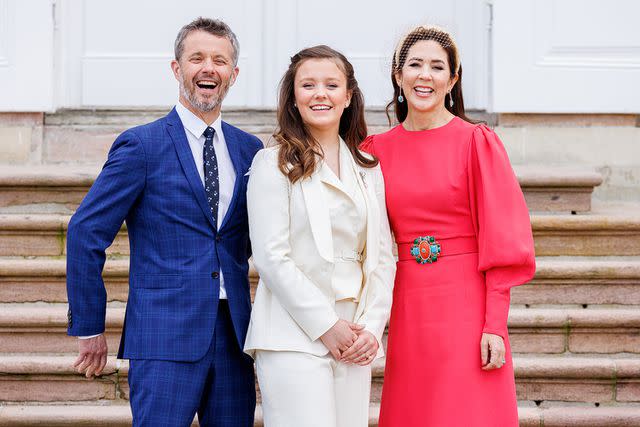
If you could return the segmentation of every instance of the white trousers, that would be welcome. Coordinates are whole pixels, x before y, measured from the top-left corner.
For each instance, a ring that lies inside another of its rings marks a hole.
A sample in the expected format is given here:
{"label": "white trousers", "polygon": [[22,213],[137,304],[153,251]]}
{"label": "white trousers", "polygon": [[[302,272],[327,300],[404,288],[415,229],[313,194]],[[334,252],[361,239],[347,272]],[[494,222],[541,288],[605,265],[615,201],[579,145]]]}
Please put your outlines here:
{"label": "white trousers", "polygon": [[[257,350],[256,355],[256,370],[262,398],[262,407],[265,427],[368,427],[371,379],[371,366],[347,365],[336,361],[330,354],[319,356],[301,352]],[[349,301],[338,301],[336,305],[336,312],[340,318],[352,320],[356,304]]]}

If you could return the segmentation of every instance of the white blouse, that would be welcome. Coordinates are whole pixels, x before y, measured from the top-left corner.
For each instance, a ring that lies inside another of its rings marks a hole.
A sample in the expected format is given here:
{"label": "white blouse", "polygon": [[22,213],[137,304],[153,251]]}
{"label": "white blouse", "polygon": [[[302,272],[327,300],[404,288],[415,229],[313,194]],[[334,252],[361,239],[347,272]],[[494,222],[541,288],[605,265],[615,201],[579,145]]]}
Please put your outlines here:
{"label": "white blouse", "polygon": [[349,158],[351,154],[345,143],[341,139],[339,152],[340,158],[340,180],[325,162],[321,162],[320,176],[323,186],[325,201],[329,207],[334,253],[334,268],[332,276],[332,286],[336,296],[336,300],[349,300],[358,301],[362,289],[363,281],[362,261],[365,249],[367,217],[366,208],[366,202],[357,180],[356,172],[352,166]]}

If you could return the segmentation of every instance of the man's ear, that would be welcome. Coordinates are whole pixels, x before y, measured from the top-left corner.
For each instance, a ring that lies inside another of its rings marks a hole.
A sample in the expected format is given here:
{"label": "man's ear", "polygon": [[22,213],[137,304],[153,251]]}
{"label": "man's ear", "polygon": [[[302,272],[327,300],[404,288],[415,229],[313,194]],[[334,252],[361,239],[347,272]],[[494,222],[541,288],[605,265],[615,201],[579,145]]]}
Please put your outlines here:
{"label": "man's ear", "polygon": [[230,86],[233,86],[236,80],[239,73],[239,67],[236,66],[233,71],[231,77],[230,82]]}
{"label": "man's ear", "polygon": [[171,68],[176,79],[176,80],[180,81],[180,66],[177,60],[173,59],[171,62]]}

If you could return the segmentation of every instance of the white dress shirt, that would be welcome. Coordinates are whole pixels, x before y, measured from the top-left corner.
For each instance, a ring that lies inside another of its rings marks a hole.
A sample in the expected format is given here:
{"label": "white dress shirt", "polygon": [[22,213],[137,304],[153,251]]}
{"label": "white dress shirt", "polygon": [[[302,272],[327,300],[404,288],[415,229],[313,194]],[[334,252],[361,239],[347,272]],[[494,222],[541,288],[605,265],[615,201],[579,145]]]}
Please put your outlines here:
{"label": "white dress shirt", "polygon": [[[215,152],[218,165],[219,179],[219,200],[217,220],[217,227],[219,229],[228,210],[232,199],[236,176],[235,170],[228,151],[225,138],[222,129],[222,122],[220,114],[217,119],[210,125],[215,131],[213,142]],[[193,156],[196,167],[202,183],[204,187],[204,176],[203,153],[205,138],[203,134],[208,125],[179,102],[176,105],[176,111],[185,129],[186,136]],[[227,298],[222,271],[220,271],[220,298],[223,299]]]}

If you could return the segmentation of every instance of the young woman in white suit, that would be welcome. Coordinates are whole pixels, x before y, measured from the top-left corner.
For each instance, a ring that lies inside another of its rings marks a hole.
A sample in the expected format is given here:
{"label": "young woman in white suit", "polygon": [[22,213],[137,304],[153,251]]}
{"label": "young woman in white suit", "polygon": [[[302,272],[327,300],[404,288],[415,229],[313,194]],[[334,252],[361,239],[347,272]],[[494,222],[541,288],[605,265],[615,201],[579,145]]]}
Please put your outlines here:
{"label": "young woman in white suit", "polygon": [[366,135],[363,97],[354,76],[353,67],[342,54],[326,46],[316,46],[301,51],[291,58],[291,63],[281,82],[278,109],[278,130],[274,135],[275,145],[261,150],[256,156],[251,167],[247,193],[249,224],[254,263],[260,276],[245,347],[245,351],[254,357],[261,391],[265,427],[367,427],[368,421],[372,361],[383,355],[381,340],[390,311],[395,267],[385,203],[383,178],[377,161],[357,148]]}

